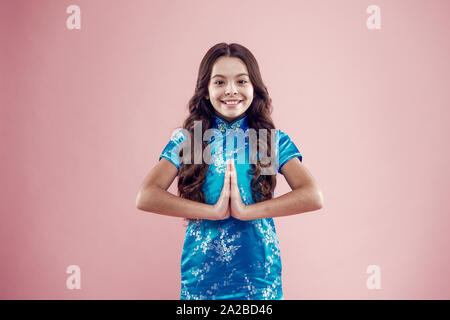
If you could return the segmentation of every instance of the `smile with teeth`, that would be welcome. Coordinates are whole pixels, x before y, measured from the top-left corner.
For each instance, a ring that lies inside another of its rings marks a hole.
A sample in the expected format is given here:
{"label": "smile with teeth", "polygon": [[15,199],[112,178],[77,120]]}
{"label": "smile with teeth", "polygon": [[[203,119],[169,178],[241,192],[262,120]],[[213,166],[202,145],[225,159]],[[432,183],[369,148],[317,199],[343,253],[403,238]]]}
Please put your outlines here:
{"label": "smile with teeth", "polygon": [[243,100],[237,100],[223,101],[222,99],[222,103],[229,105],[235,105],[241,102]]}

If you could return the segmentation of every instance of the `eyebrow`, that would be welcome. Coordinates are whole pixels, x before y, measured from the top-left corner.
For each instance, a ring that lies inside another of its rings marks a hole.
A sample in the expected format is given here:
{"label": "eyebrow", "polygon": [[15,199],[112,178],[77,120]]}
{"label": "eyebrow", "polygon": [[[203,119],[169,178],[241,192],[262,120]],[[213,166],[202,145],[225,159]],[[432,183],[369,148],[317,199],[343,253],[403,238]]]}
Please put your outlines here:
{"label": "eyebrow", "polygon": [[[220,74],[218,74],[214,75],[211,79],[217,77],[221,77],[225,78],[225,76]],[[236,78],[243,75],[247,76],[249,75],[245,73],[241,73],[237,75],[236,74]]]}

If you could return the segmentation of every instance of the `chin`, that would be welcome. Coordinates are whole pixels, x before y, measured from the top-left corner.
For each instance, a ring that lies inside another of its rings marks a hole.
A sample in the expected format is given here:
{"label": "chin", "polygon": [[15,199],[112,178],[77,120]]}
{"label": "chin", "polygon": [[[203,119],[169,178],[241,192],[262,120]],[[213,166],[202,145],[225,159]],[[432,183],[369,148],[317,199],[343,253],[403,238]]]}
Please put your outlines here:
{"label": "chin", "polygon": [[240,115],[244,113],[246,111],[242,110],[225,110],[222,112],[225,116],[230,117],[235,117]]}

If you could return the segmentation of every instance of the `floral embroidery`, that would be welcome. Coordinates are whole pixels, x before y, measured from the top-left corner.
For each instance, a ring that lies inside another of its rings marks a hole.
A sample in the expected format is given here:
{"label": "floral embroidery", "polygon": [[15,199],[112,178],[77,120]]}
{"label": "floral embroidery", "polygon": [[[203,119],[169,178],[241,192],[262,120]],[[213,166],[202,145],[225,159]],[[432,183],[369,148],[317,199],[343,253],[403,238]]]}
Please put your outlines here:
{"label": "floral embroidery", "polygon": [[225,120],[217,115],[214,115],[214,117],[216,121],[216,125],[219,130],[223,133],[225,133],[227,129],[235,130],[241,127],[246,119],[247,116],[245,115],[235,120],[230,124]]}
{"label": "floral embroidery", "polygon": [[222,133],[226,131],[227,127],[225,123],[221,122],[219,124],[218,122],[218,127],[219,129]]}

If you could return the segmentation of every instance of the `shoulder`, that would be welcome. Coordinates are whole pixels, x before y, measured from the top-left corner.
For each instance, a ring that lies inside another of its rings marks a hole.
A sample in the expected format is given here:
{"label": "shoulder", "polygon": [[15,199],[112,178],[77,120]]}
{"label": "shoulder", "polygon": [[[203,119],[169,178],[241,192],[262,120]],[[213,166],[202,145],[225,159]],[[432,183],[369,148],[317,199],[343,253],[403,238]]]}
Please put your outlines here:
{"label": "shoulder", "polygon": [[298,158],[301,163],[302,161],[302,155],[299,150],[295,143],[291,140],[290,136],[282,130],[278,129],[277,134],[277,144],[276,142],[277,153],[279,164],[279,168],[277,172],[282,173],[281,169],[287,162],[294,158]]}
{"label": "shoulder", "polygon": [[181,142],[186,139],[189,135],[189,131],[186,129],[180,128],[178,128],[174,130],[171,135],[171,139],[169,139],[177,144]]}
{"label": "shoulder", "polygon": [[181,162],[179,154],[180,150],[184,147],[185,144],[189,142],[189,139],[187,139],[190,135],[188,129],[178,128],[173,131],[170,139],[163,150],[159,158],[160,161],[164,157],[175,165],[178,170],[181,166]]}
{"label": "shoulder", "polygon": [[279,146],[282,146],[287,144],[292,141],[291,140],[290,136],[285,132],[280,129],[277,129],[276,135],[276,139]]}

